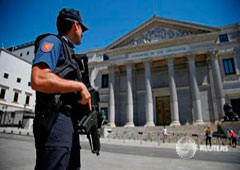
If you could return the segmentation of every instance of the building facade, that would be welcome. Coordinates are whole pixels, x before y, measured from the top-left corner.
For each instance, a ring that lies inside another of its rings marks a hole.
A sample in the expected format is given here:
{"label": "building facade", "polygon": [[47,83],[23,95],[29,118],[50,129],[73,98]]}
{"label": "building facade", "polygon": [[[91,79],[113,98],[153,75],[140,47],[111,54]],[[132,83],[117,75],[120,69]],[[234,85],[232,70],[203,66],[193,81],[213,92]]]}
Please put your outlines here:
{"label": "building facade", "polygon": [[30,80],[31,70],[31,62],[28,61],[5,49],[0,49],[0,126],[14,126],[18,125],[20,120],[22,125],[28,125],[30,120],[34,117],[33,113],[35,105],[35,92],[31,88]]}
{"label": "building facade", "polygon": [[19,45],[8,48],[7,50],[13,54],[31,63],[32,63],[32,62],[34,58],[34,41],[33,41]]}
{"label": "building facade", "polygon": [[[154,16],[130,32],[104,48],[91,50],[84,52],[80,52],[87,55],[89,59],[89,63],[90,79],[92,86],[100,92],[100,107],[104,112],[110,126],[124,126],[128,127],[141,126],[159,126],[166,125],[177,126],[191,124],[197,125],[211,122],[213,123],[221,119],[224,115],[223,106],[225,102],[231,103],[233,107],[233,111],[240,114],[240,23],[232,25],[220,27],[212,27],[191,23],[167,19]],[[27,109],[31,112],[34,108],[35,95],[30,86],[31,63],[34,56],[34,43],[30,42],[19,46],[8,48],[8,50],[1,50],[0,60],[1,70],[0,85],[1,89],[0,104],[3,112],[7,110]],[[19,101],[15,103],[16,93],[18,94]]]}
{"label": "building facade", "polygon": [[90,79],[92,86],[100,91],[100,97],[101,101],[100,106],[105,113],[105,117],[109,121],[109,125],[113,127],[118,126],[134,127],[135,126],[155,126],[164,125],[177,126],[191,124],[197,125],[217,121],[224,116],[223,106],[227,101],[232,104],[234,112],[240,114],[239,103],[240,105],[240,24],[220,27],[212,27],[162,18],[155,16],[105,48],[84,52],[89,58]]}

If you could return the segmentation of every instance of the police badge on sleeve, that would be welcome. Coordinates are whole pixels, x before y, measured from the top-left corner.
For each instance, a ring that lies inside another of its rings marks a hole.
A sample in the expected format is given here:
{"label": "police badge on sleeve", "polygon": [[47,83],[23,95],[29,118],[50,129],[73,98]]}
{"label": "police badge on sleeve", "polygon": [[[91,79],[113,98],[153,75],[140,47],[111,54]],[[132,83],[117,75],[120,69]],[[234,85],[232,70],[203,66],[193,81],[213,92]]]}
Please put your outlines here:
{"label": "police badge on sleeve", "polygon": [[41,48],[42,51],[45,52],[50,52],[51,51],[53,47],[53,43],[45,42],[44,43]]}

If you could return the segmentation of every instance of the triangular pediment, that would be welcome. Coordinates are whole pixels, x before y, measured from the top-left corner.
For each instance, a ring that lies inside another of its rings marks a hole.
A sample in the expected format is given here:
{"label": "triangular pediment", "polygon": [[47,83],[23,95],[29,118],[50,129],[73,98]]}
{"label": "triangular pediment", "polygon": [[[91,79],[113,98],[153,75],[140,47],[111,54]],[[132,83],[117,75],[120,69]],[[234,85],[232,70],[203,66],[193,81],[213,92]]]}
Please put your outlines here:
{"label": "triangular pediment", "polygon": [[200,34],[212,32],[219,31],[219,29],[214,27],[204,26],[202,25],[173,20],[162,18],[155,16],[149,20],[144,23],[127,34],[106,47],[106,49],[110,49],[119,48],[127,46],[132,46],[157,42],[165,41],[177,38],[196,34]]}

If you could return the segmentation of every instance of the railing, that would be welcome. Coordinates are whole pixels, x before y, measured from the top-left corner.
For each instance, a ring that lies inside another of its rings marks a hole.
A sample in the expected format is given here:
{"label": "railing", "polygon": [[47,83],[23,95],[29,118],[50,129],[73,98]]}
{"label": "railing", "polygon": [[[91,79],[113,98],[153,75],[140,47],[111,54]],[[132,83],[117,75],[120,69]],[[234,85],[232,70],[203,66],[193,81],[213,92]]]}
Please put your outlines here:
{"label": "railing", "polygon": [[[157,142],[159,146],[161,142],[162,143],[177,143],[179,139],[185,136],[189,136],[190,137],[195,141],[198,146],[201,145],[205,145],[205,142],[206,138],[204,133],[198,133],[200,134],[192,133],[169,133],[166,139],[163,134],[158,132],[146,132],[148,133],[140,132],[129,132],[125,131],[123,132],[113,132],[115,133],[110,132],[107,136],[109,142],[112,140],[122,140],[123,143],[126,143],[128,141],[136,141],[138,140],[141,145],[144,142]],[[221,136],[217,137],[213,137],[211,138],[211,142],[214,146],[214,144],[221,145],[229,145],[230,140],[228,138]]]}

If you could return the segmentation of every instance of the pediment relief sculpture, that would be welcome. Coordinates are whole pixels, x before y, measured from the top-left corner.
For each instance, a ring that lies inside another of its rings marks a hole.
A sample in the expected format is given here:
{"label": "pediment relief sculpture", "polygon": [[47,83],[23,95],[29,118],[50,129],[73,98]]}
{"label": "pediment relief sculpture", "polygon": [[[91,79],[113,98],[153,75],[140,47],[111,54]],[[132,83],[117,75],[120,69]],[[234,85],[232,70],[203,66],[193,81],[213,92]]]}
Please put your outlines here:
{"label": "pediment relief sculpture", "polygon": [[187,36],[193,34],[193,32],[180,30],[173,29],[162,27],[156,26],[142,34],[141,36],[137,37],[129,42],[121,45],[121,46],[118,47],[129,46],[143,44],[154,42],[157,42],[172,39],[179,37]]}

